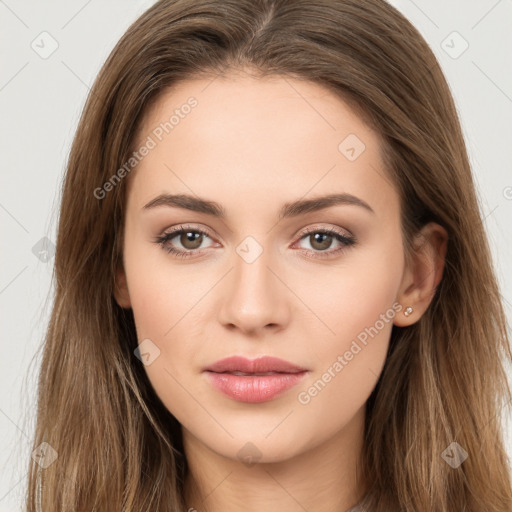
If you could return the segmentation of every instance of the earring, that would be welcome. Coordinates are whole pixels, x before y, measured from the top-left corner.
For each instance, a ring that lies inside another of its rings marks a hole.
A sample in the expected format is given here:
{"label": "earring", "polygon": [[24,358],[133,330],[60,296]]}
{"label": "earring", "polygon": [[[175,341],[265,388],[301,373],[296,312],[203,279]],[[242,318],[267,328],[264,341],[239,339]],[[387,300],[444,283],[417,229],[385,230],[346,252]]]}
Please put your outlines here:
{"label": "earring", "polygon": [[413,311],[413,308],[409,306],[405,309],[404,314],[405,316],[409,316]]}

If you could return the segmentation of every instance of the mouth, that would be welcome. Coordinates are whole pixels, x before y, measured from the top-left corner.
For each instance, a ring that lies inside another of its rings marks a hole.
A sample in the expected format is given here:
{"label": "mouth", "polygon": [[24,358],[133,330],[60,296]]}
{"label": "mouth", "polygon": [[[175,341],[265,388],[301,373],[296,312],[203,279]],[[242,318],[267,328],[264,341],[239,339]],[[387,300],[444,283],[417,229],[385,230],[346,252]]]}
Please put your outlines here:
{"label": "mouth", "polygon": [[233,400],[249,403],[259,403],[269,401],[284,393],[299,383],[307,374],[308,370],[283,360],[270,357],[264,357],[252,360],[235,356],[218,361],[203,370],[209,382],[214,388]]}

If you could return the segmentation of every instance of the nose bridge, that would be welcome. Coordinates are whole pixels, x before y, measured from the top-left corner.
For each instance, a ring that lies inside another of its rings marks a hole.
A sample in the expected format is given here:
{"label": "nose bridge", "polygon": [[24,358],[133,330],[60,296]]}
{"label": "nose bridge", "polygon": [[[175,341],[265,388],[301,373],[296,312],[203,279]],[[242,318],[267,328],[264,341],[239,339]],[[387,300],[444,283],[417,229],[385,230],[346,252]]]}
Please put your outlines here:
{"label": "nose bridge", "polygon": [[220,319],[222,323],[235,325],[244,330],[254,330],[270,324],[281,324],[285,319],[283,315],[285,311],[284,303],[285,299],[283,285],[270,269],[274,267],[272,260],[272,251],[263,247],[254,237],[246,237],[236,248],[233,257],[233,264],[234,268],[223,296],[223,303],[220,313]]}

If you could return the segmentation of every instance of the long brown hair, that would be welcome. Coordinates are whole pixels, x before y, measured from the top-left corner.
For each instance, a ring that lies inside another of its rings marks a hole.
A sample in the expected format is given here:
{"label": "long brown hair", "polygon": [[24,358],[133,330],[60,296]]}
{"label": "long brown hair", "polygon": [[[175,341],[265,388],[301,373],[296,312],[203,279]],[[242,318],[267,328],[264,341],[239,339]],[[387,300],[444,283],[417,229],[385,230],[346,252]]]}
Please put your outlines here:
{"label": "long brown hair", "polygon": [[[512,398],[503,362],[512,358],[504,314],[461,127],[451,94],[437,60],[422,36],[401,13],[382,0],[160,0],[133,23],[110,54],[90,92],[72,145],[63,186],[55,261],[55,300],[43,348],[34,445],[47,454],[38,461],[31,459],[26,505],[28,511],[186,511],[182,489],[187,469],[178,422],[157,398],[135,353],[137,341],[132,311],[119,308],[113,297],[115,271],[121,263],[126,179],[119,179],[102,198],[96,193],[130,157],[143,116],[164,90],[183,79],[214,76],[238,69],[252,69],[256,76],[273,75],[288,76],[321,84],[350,104],[381,137],[389,177],[400,194],[404,246],[408,251],[413,235],[430,220],[443,225],[449,237],[444,274],[429,308],[419,321],[408,327],[393,327],[386,364],[367,405],[363,467],[367,509],[373,512],[405,511],[412,512],[510,512],[512,505],[511,481],[500,418],[502,407]],[[466,460],[455,470],[442,455],[455,441],[469,454]]]}

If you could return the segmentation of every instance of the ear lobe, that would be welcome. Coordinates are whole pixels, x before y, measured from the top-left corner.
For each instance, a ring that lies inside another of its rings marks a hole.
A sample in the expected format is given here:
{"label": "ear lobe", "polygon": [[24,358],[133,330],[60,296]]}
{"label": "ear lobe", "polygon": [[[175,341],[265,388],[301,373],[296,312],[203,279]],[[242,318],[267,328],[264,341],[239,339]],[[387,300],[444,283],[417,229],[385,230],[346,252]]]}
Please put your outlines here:
{"label": "ear lobe", "polygon": [[119,306],[126,309],[131,308],[131,303],[127,283],[125,271],[122,267],[119,267],[116,272],[115,280],[114,285],[114,297]]}
{"label": "ear lobe", "polygon": [[[401,290],[397,298],[403,308],[395,318],[394,324],[401,327],[408,326],[418,321],[427,309],[433,298],[443,273],[447,248],[448,235],[445,229],[438,224],[432,222],[423,227],[415,239],[414,247],[402,280]],[[410,307],[413,311],[405,316],[404,311]]]}

